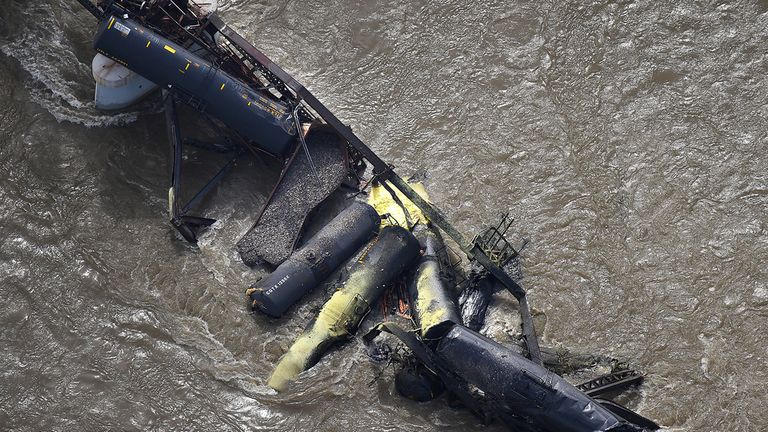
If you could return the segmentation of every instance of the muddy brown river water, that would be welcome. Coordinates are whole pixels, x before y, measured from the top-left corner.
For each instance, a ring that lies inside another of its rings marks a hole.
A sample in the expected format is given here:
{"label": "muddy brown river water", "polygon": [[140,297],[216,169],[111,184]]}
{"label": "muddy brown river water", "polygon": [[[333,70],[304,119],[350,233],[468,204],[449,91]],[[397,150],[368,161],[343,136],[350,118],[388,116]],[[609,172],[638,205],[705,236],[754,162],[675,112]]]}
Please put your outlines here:
{"label": "muddy brown river water", "polygon": [[[405,174],[426,170],[431,197],[463,231],[473,233],[508,209],[516,218],[515,233],[531,240],[523,255],[523,282],[534,308],[547,318],[539,330],[546,343],[621,358],[648,373],[646,383],[629,405],[672,431],[767,431],[768,333],[768,7],[767,1],[411,1],[226,1],[221,7],[222,16],[307,86],[366,141]],[[500,426],[483,427],[467,412],[448,408],[443,400],[418,405],[396,395],[389,374],[372,384],[380,368],[370,362],[358,340],[331,354],[299,380],[288,394],[275,395],[264,384],[275,362],[322,304],[325,293],[320,289],[282,321],[249,315],[242,292],[258,275],[242,264],[233,246],[265,199],[266,179],[275,169],[258,161],[243,163],[210,201],[207,214],[222,221],[192,249],[177,238],[167,222],[165,200],[169,169],[163,119],[155,99],[114,117],[93,109],[90,68],[93,19],[73,0],[0,1],[0,430],[26,431],[53,430],[498,431]],[[500,293],[483,332],[502,338],[516,330],[511,297]],[[187,162],[199,173],[210,172],[202,155],[192,154]]]}

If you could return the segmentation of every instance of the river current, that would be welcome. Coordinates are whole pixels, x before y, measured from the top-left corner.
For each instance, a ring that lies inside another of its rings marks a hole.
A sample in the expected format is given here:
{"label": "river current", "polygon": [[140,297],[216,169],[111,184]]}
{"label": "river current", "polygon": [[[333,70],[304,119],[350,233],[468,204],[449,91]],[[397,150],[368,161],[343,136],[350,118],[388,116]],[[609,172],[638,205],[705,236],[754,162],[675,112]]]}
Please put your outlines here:
{"label": "river current", "polygon": [[[671,431],[762,431],[768,429],[765,389],[768,384],[768,81],[768,3],[764,1],[518,1],[472,2],[452,0],[326,1],[229,0],[221,3],[221,16],[296,77],[403,174],[425,172],[432,199],[464,233],[474,234],[504,211],[513,213],[515,236],[530,239],[522,257],[523,283],[534,309],[545,318],[538,330],[546,344],[619,358],[648,374],[645,383],[628,405]],[[0,298],[0,430],[27,431],[52,430],[498,431],[501,425],[483,426],[468,412],[449,408],[443,399],[420,405],[399,397],[393,388],[391,373],[370,362],[358,339],[331,353],[284,394],[277,395],[264,384],[275,362],[321,306],[326,293],[319,289],[284,319],[273,321],[249,314],[243,292],[260,275],[242,264],[233,246],[265,200],[275,168],[256,161],[241,164],[209,201],[206,215],[220,219],[194,249],[178,238],[167,220],[168,153],[163,116],[154,98],[116,116],[95,110],[90,65],[95,21],[74,0],[0,0]],[[518,329],[512,297],[499,293],[483,332],[503,341]],[[185,163],[202,176],[214,171],[202,154],[193,153]]]}

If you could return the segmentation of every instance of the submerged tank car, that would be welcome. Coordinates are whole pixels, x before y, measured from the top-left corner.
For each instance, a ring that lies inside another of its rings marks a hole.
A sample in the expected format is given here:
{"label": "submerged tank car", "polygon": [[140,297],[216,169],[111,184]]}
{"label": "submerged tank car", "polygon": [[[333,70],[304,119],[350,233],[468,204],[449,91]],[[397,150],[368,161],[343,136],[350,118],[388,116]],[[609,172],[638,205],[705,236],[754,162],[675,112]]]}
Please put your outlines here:
{"label": "submerged tank car", "polygon": [[[168,211],[171,224],[185,240],[195,244],[199,233],[216,220],[192,214],[203,210],[204,197],[213,190],[242,157],[261,158],[280,165],[277,181],[253,224],[236,246],[246,265],[263,267],[271,273],[246,289],[247,307],[279,326],[279,317],[291,314],[291,307],[322,284],[335,287],[317,316],[281,358],[267,382],[279,392],[290,392],[291,382],[318,362],[328,348],[353,337],[363,321],[386,320],[363,338],[370,345],[380,330],[393,334],[408,351],[413,373],[397,375],[398,389],[415,400],[431,400],[443,391],[485,420],[498,420],[517,430],[564,432],[657,430],[657,424],[613,402],[597,398],[602,392],[619,390],[642,379],[639,373],[624,371],[578,387],[545,367],[553,364],[539,344],[525,290],[517,283],[507,264],[519,254],[505,237],[511,223],[506,217],[471,239],[457,230],[427,196],[420,182],[405,180],[323,104],[312,93],[229,26],[215,12],[215,2],[197,3],[191,0],[78,0],[96,19],[93,71],[96,82],[96,105],[103,109],[120,109],[158,93],[164,103],[172,161]],[[520,346],[508,347],[478,333],[492,293],[505,290],[518,301],[521,323]],[[188,202],[181,202],[183,151],[189,144],[232,157]],[[214,143],[188,134],[176,109],[182,103],[226,138]],[[462,280],[463,269],[448,257],[461,253],[481,275]],[[449,252],[448,242],[461,252]]]}

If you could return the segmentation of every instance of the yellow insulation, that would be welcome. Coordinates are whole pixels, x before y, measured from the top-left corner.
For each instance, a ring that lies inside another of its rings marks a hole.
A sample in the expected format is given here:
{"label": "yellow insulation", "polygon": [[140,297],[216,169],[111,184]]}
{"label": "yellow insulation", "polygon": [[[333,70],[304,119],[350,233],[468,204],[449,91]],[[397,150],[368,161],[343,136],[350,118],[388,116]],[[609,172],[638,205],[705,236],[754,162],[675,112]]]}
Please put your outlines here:
{"label": "yellow insulation", "polygon": [[[393,186],[389,183],[387,184],[406,208],[410,217],[410,224],[408,224],[405,214],[402,208],[393,198],[389,191],[381,184],[375,184],[371,189],[368,200],[369,204],[374,207],[381,216],[388,215],[391,220],[384,219],[381,226],[392,225],[398,225],[407,229],[410,229],[418,223],[426,224],[429,222],[427,218],[416,205],[412,203],[409,199]],[[412,188],[423,198],[428,201],[429,198],[424,186],[421,182],[409,182]]]}

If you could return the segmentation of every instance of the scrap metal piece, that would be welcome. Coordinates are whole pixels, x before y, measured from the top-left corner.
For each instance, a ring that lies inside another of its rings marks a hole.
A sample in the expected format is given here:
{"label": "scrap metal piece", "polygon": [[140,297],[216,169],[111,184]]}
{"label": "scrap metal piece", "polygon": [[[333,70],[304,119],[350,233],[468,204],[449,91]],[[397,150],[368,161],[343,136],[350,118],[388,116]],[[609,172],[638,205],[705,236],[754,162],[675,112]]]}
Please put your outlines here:
{"label": "scrap metal piece", "polygon": [[489,275],[486,271],[475,268],[470,273],[464,287],[459,296],[459,303],[461,310],[461,314],[464,325],[475,331],[479,331],[484,324],[488,308],[492,300],[493,295],[497,290],[497,285],[496,280]]}
{"label": "scrap metal piece", "polygon": [[[303,133],[299,132],[298,135],[301,145],[311,169],[315,177],[320,181],[319,175],[316,167],[313,160],[305,138]],[[299,118],[299,111],[302,105],[298,104],[292,111],[292,117],[298,131],[301,127],[301,122]]]}
{"label": "scrap metal piece", "polygon": [[181,137],[181,130],[176,108],[175,97],[164,90],[165,104],[164,103],[168,139],[171,151],[172,166],[171,183],[168,194],[168,210],[171,223],[184,238],[191,243],[196,243],[199,230],[216,222],[214,219],[193,216],[189,215],[190,211],[197,206],[206,195],[217,186],[232,168],[243,151],[239,148],[232,148],[233,157],[183,206],[181,201],[182,171],[182,154],[185,141]]}
{"label": "scrap metal piece", "polygon": [[518,255],[518,250],[513,247],[506,237],[506,235],[514,220],[508,213],[502,214],[498,224],[487,228],[480,234],[475,237],[473,241],[488,257],[493,263],[500,267],[504,267],[507,263]]}
{"label": "scrap metal piece", "polygon": [[406,331],[393,322],[384,322],[378,325],[362,338],[368,345],[382,332],[390,333],[399,339],[412,353],[417,360],[431,373],[439,378],[450,392],[461,401],[463,405],[483,420],[485,424],[490,423],[493,414],[477,395],[473,394],[467,382],[453,372],[448,364],[439,356],[414,332]]}
{"label": "scrap metal piece", "polygon": [[624,390],[632,386],[641,384],[645,377],[637,371],[628,369],[604,375],[578,385],[576,387],[588,395],[593,397],[607,393]]}
{"label": "scrap metal piece", "polygon": [[613,401],[599,398],[594,399],[605,408],[614,413],[614,414],[632,424],[630,425],[624,425],[610,430],[610,432],[634,432],[639,430],[646,431],[655,431],[661,429],[661,426],[652,420],[645,417]]}

